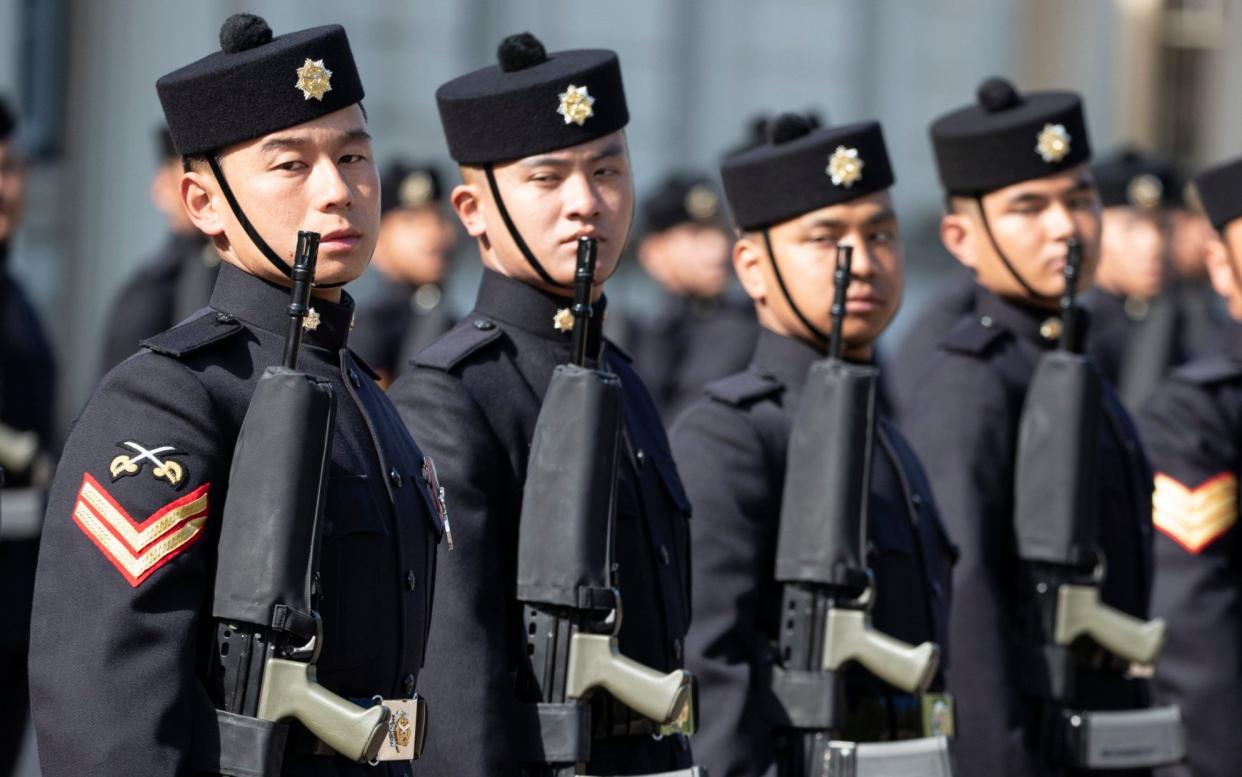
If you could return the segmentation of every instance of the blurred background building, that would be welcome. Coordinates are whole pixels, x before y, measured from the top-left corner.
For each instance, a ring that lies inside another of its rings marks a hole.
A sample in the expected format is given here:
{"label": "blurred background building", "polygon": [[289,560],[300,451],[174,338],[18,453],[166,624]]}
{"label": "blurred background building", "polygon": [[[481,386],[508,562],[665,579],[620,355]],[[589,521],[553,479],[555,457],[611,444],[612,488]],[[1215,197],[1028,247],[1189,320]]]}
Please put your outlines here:
{"label": "blurred background building", "polygon": [[[414,0],[356,3],[320,0],[0,0],[0,91],[15,100],[26,120],[22,138],[34,161],[27,221],[15,249],[14,268],[38,301],[54,337],[65,389],[58,403],[62,425],[77,412],[99,375],[99,328],[121,282],[164,236],[162,219],[147,195],[155,160],[151,137],[161,115],[153,83],[159,75],[217,48],[219,23],[231,13],[248,10],[265,16],[277,33],[331,21],[348,29],[368,91],[366,102],[380,163],[395,155],[446,159],[434,102],[435,87],[454,75],[493,62],[496,43],[506,34],[530,29],[551,48],[602,46],[620,51],[633,119],[628,132],[640,195],[671,169],[714,169],[721,153],[742,141],[748,121],[758,113],[813,109],[833,123],[877,117],[884,125],[897,173],[896,198],[905,231],[911,279],[904,321],[951,264],[934,237],[940,200],[925,130],[935,115],[973,99],[974,87],[987,74],[1009,75],[1021,88],[1068,87],[1084,93],[1097,154],[1126,142],[1170,155],[1189,168],[1242,151],[1236,131],[1242,120],[1242,19],[1242,0],[509,0]],[[642,307],[650,287],[632,271],[612,296],[622,306]],[[465,306],[473,296],[472,282],[453,287]],[[478,263],[468,259],[457,264],[468,279]]]}

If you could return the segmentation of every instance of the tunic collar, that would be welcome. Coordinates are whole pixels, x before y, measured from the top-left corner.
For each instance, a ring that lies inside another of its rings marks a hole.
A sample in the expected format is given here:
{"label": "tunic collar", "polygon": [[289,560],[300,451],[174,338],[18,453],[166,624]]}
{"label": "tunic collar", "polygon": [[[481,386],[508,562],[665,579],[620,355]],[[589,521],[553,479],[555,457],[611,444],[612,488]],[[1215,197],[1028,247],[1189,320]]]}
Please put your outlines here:
{"label": "tunic collar", "polygon": [[[227,263],[222,263],[209,306],[254,327],[283,337],[288,333],[290,294],[289,288],[264,280]],[[354,302],[348,294],[343,292],[341,304],[333,303],[312,297],[310,307],[317,314],[318,324],[311,327],[315,316],[308,316],[303,326],[303,344],[335,351],[345,348],[354,313]]]}

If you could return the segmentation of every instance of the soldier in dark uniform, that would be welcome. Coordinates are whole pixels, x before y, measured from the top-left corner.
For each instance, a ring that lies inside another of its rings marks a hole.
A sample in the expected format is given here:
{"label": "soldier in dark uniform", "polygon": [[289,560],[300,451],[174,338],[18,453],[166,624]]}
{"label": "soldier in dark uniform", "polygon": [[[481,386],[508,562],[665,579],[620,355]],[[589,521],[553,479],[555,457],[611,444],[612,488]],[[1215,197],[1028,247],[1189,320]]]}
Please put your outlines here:
{"label": "soldier in dark uniform", "polygon": [[1171,165],[1157,158],[1127,150],[1091,167],[1103,208],[1100,258],[1093,288],[1083,296],[1083,305],[1090,315],[1091,325],[1085,348],[1115,388],[1128,410],[1135,411],[1170,369],[1183,361],[1179,299],[1168,292],[1170,221],[1173,209],[1180,205],[1182,187]]}
{"label": "soldier in dark uniform", "polygon": [[51,347],[34,307],[9,267],[10,246],[23,214],[26,167],[15,139],[16,118],[5,102],[0,99],[0,467],[3,471],[3,489],[0,493],[0,711],[0,775],[9,775],[21,749],[28,713],[27,654],[30,612],[38,544],[38,515],[50,473],[46,451],[52,446],[56,372]]}
{"label": "soldier in dark uniform", "polygon": [[181,204],[179,188],[183,165],[166,127],[159,127],[158,134],[159,166],[152,181],[151,190],[154,204],[166,217],[169,235],[160,250],[142,264],[117,295],[105,332],[103,374],[137,351],[141,341],[171,327],[206,305],[213,289],[220,260],[215,251],[190,220]]}
{"label": "soldier in dark uniform", "polygon": [[352,337],[353,347],[381,376],[383,385],[387,386],[404,368],[415,353],[445,333],[454,323],[445,297],[444,284],[457,238],[457,229],[444,209],[443,190],[440,174],[434,167],[395,160],[386,169],[382,177],[382,212],[380,235],[372,265],[385,280],[375,300],[360,307]]}
{"label": "soldier in dark uniform", "polygon": [[[415,357],[413,369],[395,382],[389,392],[412,432],[441,463],[444,484],[452,498],[456,551],[442,555],[424,691],[436,711],[436,737],[419,763],[428,773],[458,777],[512,777],[543,762],[534,723],[532,680],[525,671],[526,636],[515,588],[518,521],[533,430],[554,368],[570,361],[572,284],[579,236],[598,240],[597,295],[617,267],[631,226],[634,192],[624,129],[628,117],[618,58],[607,49],[548,52],[532,35],[508,37],[499,47],[499,63],[443,84],[436,95],[451,157],[460,164],[464,181],[449,197],[468,234],[476,240],[485,269],[474,309],[453,330]],[[594,342],[588,351],[623,383],[625,441],[618,469],[615,564],[625,608],[619,635],[621,653],[664,673],[681,666],[689,614],[689,509],[655,405],[628,358],[608,342]],[[656,773],[690,766],[690,752],[684,735],[659,737],[654,725],[601,691],[592,696],[593,735],[587,773],[612,775]],[[606,300],[599,296],[595,315],[602,318]]]}
{"label": "soldier in dark uniform", "polygon": [[1170,254],[1172,271],[1171,292],[1177,297],[1182,323],[1182,349],[1189,359],[1209,355],[1219,342],[1220,332],[1227,320],[1221,299],[1213,288],[1207,272],[1207,246],[1217,240],[1217,234],[1203,210],[1194,181],[1188,181],[1183,188],[1181,206],[1174,210],[1171,221]]}
{"label": "soldier in dark uniform", "polygon": [[[1021,637],[1018,613],[1030,604],[1022,590],[1013,520],[1018,422],[1036,363],[1059,339],[1058,298],[1064,289],[1063,266],[1071,237],[1082,242],[1083,280],[1089,279],[1097,261],[1100,236],[1100,204],[1088,168],[1090,146],[1079,96],[1066,92],[1018,92],[1004,79],[989,79],[978,89],[978,103],[939,118],[930,129],[939,175],[948,196],[948,210],[941,220],[941,240],[957,260],[974,271],[977,284],[973,306],[950,327],[934,350],[919,358],[889,365],[903,401],[902,427],[925,466],[949,534],[962,554],[954,570],[954,604],[948,637],[955,657],[948,673],[949,688],[958,701],[958,763],[963,777],[1056,773],[1048,764],[1059,756],[1048,743],[1055,741],[1060,712],[1023,682],[1041,675],[1037,657]],[[1098,459],[1100,547],[1108,563],[1101,595],[1104,602],[1137,617],[1146,616],[1151,579],[1150,474],[1128,414],[1106,387]],[[1094,650],[1079,655],[1077,693],[1069,702],[1086,711],[1144,707],[1148,688],[1106,655]]]}
{"label": "soldier in dark uniform", "polygon": [[[881,365],[911,362],[927,358],[927,354],[934,351],[943,337],[960,317],[969,313],[974,304],[976,284],[972,273],[959,269],[951,271],[950,276],[943,280],[918,311],[913,323],[908,326],[905,334],[891,353],[886,351],[880,354]],[[895,386],[894,371],[885,369],[881,376],[882,385],[886,396],[892,404],[891,410],[896,414],[912,398],[898,393],[903,390],[917,393],[919,386]],[[900,426],[900,417],[895,414],[895,419]]]}
{"label": "soldier in dark uniform", "polygon": [[[218,249],[223,264],[209,306],[187,322],[144,341],[143,349],[107,374],[75,425],[53,486],[37,577],[31,663],[32,698],[43,775],[182,775],[215,770],[205,746],[220,737],[206,679],[214,643],[211,607],[216,544],[236,437],[257,381],[265,368],[281,362],[288,319],[288,269],[299,229],[322,234],[311,314],[306,317],[299,369],[330,382],[336,397],[335,441],[331,451],[320,573],[323,630],[317,677],[325,687],[347,698],[408,698],[415,692],[430,612],[435,548],[442,524],[420,473],[424,459],[369,370],[346,346],[354,303],[339,287],[361,275],[374,247],[379,225],[379,180],[360,102],[364,95],[345,31],[334,24],[275,37],[262,19],[242,13],[228,19],[221,31],[222,50],[160,78],[157,87],[176,146],[186,159],[182,187],[185,211]],[[373,769],[324,751],[305,729],[294,725],[284,755],[284,773],[303,775],[375,774]],[[379,774],[409,774],[409,762],[382,763]]]}
{"label": "soldier in dark uniform", "polygon": [[[852,275],[844,324],[846,359],[871,362],[875,341],[897,311],[902,295],[903,258],[889,189],[893,178],[879,124],[872,122],[815,130],[800,116],[787,115],[774,121],[772,142],[724,161],[722,172],[730,206],[742,234],[733,251],[735,268],[754,304],[762,329],[748,368],[714,383],[680,416],[671,433],[673,450],[696,513],[692,526],[694,618],[688,641],[687,665],[699,679],[704,714],[693,744],[710,775],[771,775],[785,742],[767,713],[765,698],[781,622],[781,588],[773,576],[787,452],[794,416],[810,364],[825,357],[837,244],[853,245]],[[871,503],[867,531],[877,596],[873,622],[879,630],[909,642],[946,642],[952,553],[922,469],[897,429],[881,416],[872,468]],[[870,741],[921,737],[920,700],[895,690],[860,670],[847,674],[847,706],[856,717],[844,726],[854,738]],[[832,178],[823,161],[846,156],[857,165]],[[942,675],[932,687],[943,689]]]}
{"label": "soldier in dark uniform", "polygon": [[637,245],[637,258],[644,269],[664,290],[659,311],[650,318],[634,320],[625,345],[668,424],[710,382],[746,367],[758,330],[751,304],[729,293],[732,276],[729,259],[731,240],[725,228],[718,194],[706,177],[675,174],[666,180],[643,205],[645,233]]}
{"label": "soldier in dark uniform", "polygon": [[1189,759],[1186,766],[1169,774],[1220,777],[1237,774],[1242,758],[1242,740],[1237,736],[1235,721],[1242,719],[1242,548],[1238,526],[1238,479],[1242,461],[1242,219],[1242,160],[1237,159],[1202,172],[1197,180],[1205,208],[1221,237],[1208,248],[1208,267],[1212,283],[1226,302],[1229,317],[1218,353],[1185,364],[1158,388],[1138,416],[1139,429],[1156,474],[1152,517],[1158,531],[1155,542],[1156,572],[1152,605],[1153,613],[1168,620],[1170,634],[1155,673],[1155,690],[1180,705],[1186,722]]}

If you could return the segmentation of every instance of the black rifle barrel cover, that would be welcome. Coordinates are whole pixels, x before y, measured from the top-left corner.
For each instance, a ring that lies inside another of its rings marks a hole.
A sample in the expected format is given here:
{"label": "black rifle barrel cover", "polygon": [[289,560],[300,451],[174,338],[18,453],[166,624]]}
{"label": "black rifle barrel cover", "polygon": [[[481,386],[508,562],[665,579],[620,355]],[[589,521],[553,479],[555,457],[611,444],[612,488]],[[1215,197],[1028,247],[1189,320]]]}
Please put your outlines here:
{"label": "black rifle barrel cover", "polygon": [[332,446],[335,407],[333,389],[328,381],[281,367],[269,367],[258,382],[235,446],[219,538],[213,614],[218,619],[271,626],[275,606],[280,605],[304,612],[311,610],[310,578],[326,484],[326,469]]}
{"label": "black rifle barrel cover", "polygon": [[1058,351],[1045,353],[1038,365],[1025,400],[1019,426],[1015,474],[1014,519],[1019,555],[1023,560],[1083,567],[1094,563],[1096,536],[1098,430],[1102,411],[1101,378],[1094,364],[1080,354]]}
{"label": "black rifle barrel cover", "polygon": [[579,590],[610,588],[609,550],[623,407],[620,379],[611,374],[563,364],[555,369],[538,418],[531,447],[522,505],[518,545],[517,596],[522,601],[571,607],[580,607]]}
{"label": "black rifle barrel cover", "polygon": [[870,471],[876,419],[877,368],[834,360],[821,360],[812,365],[799,403],[789,443],[777,547],[776,580],[834,586],[859,594],[867,585],[865,546]]}

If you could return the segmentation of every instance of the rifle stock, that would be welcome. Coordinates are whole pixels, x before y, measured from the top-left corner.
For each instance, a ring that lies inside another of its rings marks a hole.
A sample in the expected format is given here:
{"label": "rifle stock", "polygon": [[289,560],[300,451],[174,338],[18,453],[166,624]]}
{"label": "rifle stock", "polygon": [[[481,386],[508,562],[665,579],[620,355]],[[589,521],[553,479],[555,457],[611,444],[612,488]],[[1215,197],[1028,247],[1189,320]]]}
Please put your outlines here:
{"label": "rifle stock", "polygon": [[1068,646],[1080,637],[1086,636],[1118,657],[1135,663],[1148,664],[1154,662],[1163,645],[1165,634],[1165,623],[1164,619],[1141,620],[1102,603],[1098,587],[1094,586],[1064,584],[1059,588],[1054,638],[1058,645]]}
{"label": "rifle stock", "polygon": [[387,734],[389,710],[382,705],[363,708],[318,685],[315,664],[277,658],[268,658],[256,717],[271,721],[297,720],[328,746],[341,755],[357,762],[369,761],[375,758]]}
{"label": "rifle stock", "polygon": [[856,662],[884,681],[907,693],[924,692],[932,681],[939,662],[939,646],[927,641],[915,647],[872,628],[866,611],[835,607],[828,612],[825,633],[823,663],[825,670],[836,671],[849,662]]}

